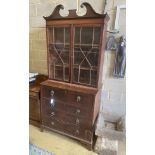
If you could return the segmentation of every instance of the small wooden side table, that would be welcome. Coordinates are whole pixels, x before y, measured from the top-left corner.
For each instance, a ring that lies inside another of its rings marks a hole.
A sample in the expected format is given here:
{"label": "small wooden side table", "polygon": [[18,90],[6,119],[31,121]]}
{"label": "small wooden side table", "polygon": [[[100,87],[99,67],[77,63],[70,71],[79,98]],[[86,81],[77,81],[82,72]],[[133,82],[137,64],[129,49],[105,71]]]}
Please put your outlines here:
{"label": "small wooden side table", "polygon": [[48,79],[49,78],[45,75],[38,75],[36,78],[35,82],[30,84],[29,85],[29,123],[38,127],[40,127],[40,83]]}

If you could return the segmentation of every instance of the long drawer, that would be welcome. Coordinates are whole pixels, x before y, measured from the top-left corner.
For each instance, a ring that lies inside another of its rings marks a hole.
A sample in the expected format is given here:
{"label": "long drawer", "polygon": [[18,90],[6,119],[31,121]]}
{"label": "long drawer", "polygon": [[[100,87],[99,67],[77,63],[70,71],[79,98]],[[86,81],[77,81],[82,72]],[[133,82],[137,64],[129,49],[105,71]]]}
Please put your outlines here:
{"label": "long drawer", "polygon": [[41,93],[42,93],[42,97],[47,98],[48,98],[48,99],[52,97],[53,99],[62,100],[65,102],[67,101],[67,94],[66,96],[67,92],[67,91],[62,89],[45,86],[42,86]]}
{"label": "long drawer", "polygon": [[64,112],[57,110],[51,110],[53,111],[48,113],[43,111],[42,116],[42,120],[45,121],[51,121],[52,118],[53,120],[53,118],[67,124],[71,124],[73,125],[80,126],[91,127],[91,122],[89,118],[83,118],[78,116],[74,116],[70,114],[68,114]]}
{"label": "long drawer", "polygon": [[48,127],[49,128],[57,130],[67,134],[71,135],[75,137],[84,139],[85,140],[91,141],[92,135],[93,133],[91,128],[87,128],[82,126],[83,127],[80,127],[70,124],[59,121],[61,120],[57,120],[53,118],[49,121],[42,121],[42,123],[43,125]]}
{"label": "long drawer", "polygon": [[64,103],[69,105],[73,105],[77,107],[85,107],[90,110],[92,109],[94,101],[94,96],[87,94],[77,92],[69,91],[62,89],[56,88],[45,86],[43,86],[42,89],[41,94],[42,92],[42,97],[44,98],[51,99],[51,98],[55,100],[56,101],[64,102]]}
{"label": "long drawer", "polygon": [[75,106],[75,105],[66,104],[66,103],[55,100],[52,102],[54,102],[54,106],[52,106],[50,102],[51,100],[52,99],[48,99],[42,98],[42,102],[41,107],[43,115],[44,114],[48,114],[48,115],[55,111],[55,110],[59,110],[63,113],[65,113],[70,114],[74,116],[83,117],[89,119],[91,118],[92,113],[92,109],[87,107],[83,107],[78,105]]}

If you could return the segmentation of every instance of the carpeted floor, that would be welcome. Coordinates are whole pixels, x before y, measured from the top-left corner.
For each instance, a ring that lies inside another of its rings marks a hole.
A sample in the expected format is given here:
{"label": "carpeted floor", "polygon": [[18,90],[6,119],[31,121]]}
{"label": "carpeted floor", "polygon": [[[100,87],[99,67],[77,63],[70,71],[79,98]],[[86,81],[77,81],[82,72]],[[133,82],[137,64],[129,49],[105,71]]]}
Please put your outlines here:
{"label": "carpeted floor", "polygon": [[[91,151],[89,151],[85,148],[78,142],[77,141],[67,137],[53,132],[44,130],[44,132],[40,132],[40,129],[31,125],[30,124],[29,129],[30,143],[36,145],[36,146],[53,153],[56,155],[97,155],[97,154]],[[123,143],[119,145],[120,150],[119,151],[118,155],[125,155],[125,147]]]}

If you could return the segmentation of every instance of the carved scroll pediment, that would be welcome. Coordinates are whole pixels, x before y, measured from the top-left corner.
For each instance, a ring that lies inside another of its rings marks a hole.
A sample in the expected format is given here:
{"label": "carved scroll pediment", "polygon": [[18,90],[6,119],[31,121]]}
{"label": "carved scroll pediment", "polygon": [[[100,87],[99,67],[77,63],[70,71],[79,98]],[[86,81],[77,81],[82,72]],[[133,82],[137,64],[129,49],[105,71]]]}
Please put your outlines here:
{"label": "carved scroll pediment", "polygon": [[96,13],[89,3],[83,2],[85,3],[82,3],[80,7],[82,7],[80,8],[86,7],[86,14],[82,16],[78,16],[76,12],[77,11],[76,9],[72,10],[68,10],[69,12],[68,16],[63,17],[63,16],[60,15],[60,10],[64,10],[64,6],[63,5],[59,5],[56,7],[51,15],[47,17],[44,17],[45,20],[50,20],[65,19],[72,19],[77,18],[75,19],[80,18],[80,19],[85,18],[103,18],[107,15],[105,14],[100,14]]}

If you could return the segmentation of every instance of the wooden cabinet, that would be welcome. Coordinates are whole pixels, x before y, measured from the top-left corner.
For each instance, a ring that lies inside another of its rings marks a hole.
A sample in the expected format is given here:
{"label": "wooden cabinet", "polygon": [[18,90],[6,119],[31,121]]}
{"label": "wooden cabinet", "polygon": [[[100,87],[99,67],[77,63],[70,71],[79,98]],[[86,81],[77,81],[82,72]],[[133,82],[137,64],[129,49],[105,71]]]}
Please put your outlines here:
{"label": "wooden cabinet", "polygon": [[[59,82],[52,80],[48,80],[42,83],[41,92],[41,112],[42,124],[42,128],[49,128],[60,133],[73,137],[89,145],[89,149],[90,148],[92,147],[93,139],[94,128],[93,126],[98,112],[96,112],[96,111],[95,106],[100,104],[97,101],[97,97],[100,92],[96,88],[92,88],[84,86],[81,86],[74,84],[70,85],[69,83]],[[79,89],[80,86],[80,90]]]}
{"label": "wooden cabinet", "polygon": [[29,115],[30,119],[31,120],[38,121],[39,123],[40,119],[40,104],[39,95],[38,97],[30,96],[29,99],[29,104],[30,102],[29,108],[30,117]]}
{"label": "wooden cabinet", "polygon": [[[99,53],[102,37],[101,37],[103,29],[103,25],[101,24],[85,24],[85,25],[81,23],[81,24],[77,25],[77,24],[70,26],[72,25],[63,26],[65,25],[59,26],[61,25],[52,25],[49,27],[47,29],[49,52],[49,78],[51,79],[74,83],[96,87],[98,82],[97,73],[99,69]],[[74,35],[71,39],[71,34],[75,34]]]}
{"label": "wooden cabinet", "polygon": [[43,75],[39,75],[36,77],[36,81],[34,83],[30,84],[29,89],[29,120],[31,124],[38,126],[40,126],[40,83],[46,80],[47,80],[47,76]]}
{"label": "wooden cabinet", "polygon": [[47,42],[48,56],[48,71],[49,79],[41,84],[41,123],[42,129],[46,128],[79,140],[88,146],[89,149],[91,149],[93,144],[93,139],[95,123],[98,114],[100,102],[100,95],[102,84],[102,76],[105,40],[105,35],[107,22],[109,18],[107,15],[97,14],[88,3],[83,3],[80,7],[86,7],[86,14],[83,16],[79,16],[76,14],[76,10],[69,10],[68,16],[64,17],[60,16],[59,11],[64,8],[62,5],[58,5],[53,12],[49,17],[44,17],[46,21]]}

